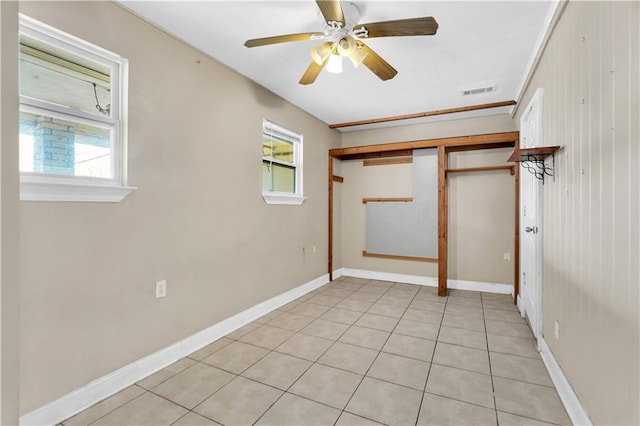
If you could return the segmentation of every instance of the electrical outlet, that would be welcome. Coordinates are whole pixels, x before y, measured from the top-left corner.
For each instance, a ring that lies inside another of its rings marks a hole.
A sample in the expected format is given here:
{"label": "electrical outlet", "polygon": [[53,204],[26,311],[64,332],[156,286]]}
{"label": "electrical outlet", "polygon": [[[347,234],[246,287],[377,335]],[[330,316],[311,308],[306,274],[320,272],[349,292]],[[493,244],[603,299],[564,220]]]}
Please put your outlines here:
{"label": "electrical outlet", "polygon": [[167,283],[166,285],[166,280],[160,280],[162,281],[157,281],[155,287],[155,297],[156,299],[165,297],[166,295],[166,289]]}
{"label": "electrical outlet", "polygon": [[504,253],[504,261],[510,261],[511,259],[510,253],[509,252],[505,252],[507,253]]}
{"label": "electrical outlet", "polygon": [[556,341],[559,341],[559,324],[557,320],[554,323],[554,333]]}

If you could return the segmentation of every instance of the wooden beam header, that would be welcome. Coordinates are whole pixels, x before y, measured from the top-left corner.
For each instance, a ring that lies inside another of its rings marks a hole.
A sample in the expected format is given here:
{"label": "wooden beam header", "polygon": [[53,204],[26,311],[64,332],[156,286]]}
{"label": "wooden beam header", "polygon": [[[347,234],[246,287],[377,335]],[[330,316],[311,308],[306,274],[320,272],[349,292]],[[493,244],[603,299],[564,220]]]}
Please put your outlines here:
{"label": "wooden beam header", "polygon": [[328,127],[333,129],[338,128],[348,127],[371,124],[375,124],[394,121],[419,118],[456,113],[466,112],[471,111],[517,105],[516,101],[512,100],[499,102],[473,105],[462,107],[430,111],[411,114],[400,115],[356,121],[331,124]]}
{"label": "wooden beam header", "polygon": [[[343,160],[362,159],[375,157],[382,158],[394,155],[391,153],[404,152],[402,153],[411,152],[415,149],[436,148],[442,146],[446,148],[465,147],[478,147],[478,149],[488,149],[498,147],[503,147],[507,144],[511,146],[516,146],[519,136],[519,132],[508,132],[479,135],[463,136],[433,139],[360,146],[354,147],[333,149],[329,150],[329,156]],[[392,155],[384,155],[389,152]]]}

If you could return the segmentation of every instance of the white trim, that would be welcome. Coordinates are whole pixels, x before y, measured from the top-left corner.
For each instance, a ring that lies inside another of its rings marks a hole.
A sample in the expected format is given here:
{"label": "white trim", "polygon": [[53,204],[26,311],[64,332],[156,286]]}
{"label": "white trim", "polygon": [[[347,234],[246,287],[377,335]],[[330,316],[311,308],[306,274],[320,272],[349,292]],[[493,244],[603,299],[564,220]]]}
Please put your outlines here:
{"label": "white trim", "polygon": [[333,272],[332,276],[334,280],[339,278],[343,276],[344,274],[344,268],[340,268],[338,269],[333,271]]}
{"label": "white trim", "polygon": [[79,110],[75,110],[69,107],[55,104],[26,96],[19,96],[20,106],[20,111],[22,111],[37,115],[43,115],[49,117],[76,123],[87,124],[95,127],[99,127],[105,129],[111,129],[116,123],[116,119],[87,112]]}
{"label": "white trim", "polygon": [[263,190],[262,195],[265,202],[271,205],[301,205],[305,200],[303,188],[303,160],[304,156],[303,151],[303,136],[268,120],[263,118],[262,135],[268,135],[275,137],[292,144],[294,152],[294,158],[293,163],[279,161],[271,157],[262,157],[263,165],[266,160],[271,164],[280,164],[294,169],[294,179],[295,193],[268,191]]}
{"label": "white trim", "polygon": [[[520,249],[521,281],[520,294],[522,294],[521,309],[522,316],[528,318],[536,341],[542,336],[543,310],[542,306],[543,276],[542,266],[543,234],[543,199],[541,182],[530,174],[527,173],[519,179],[520,209],[519,213],[520,221]],[[543,122],[544,88],[538,87],[521,116],[520,121],[520,147],[525,148],[543,146],[544,132]],[[533,212],[534,223],[539,230],[534,233],[538,236],[527,236],[525,228],[532,223],[526,218],[531,217]],[[525,208],[529,208],[530,212],[525,216]],[[528,240],[533,237],[533,241]],[[525,278],[525,273],[529,275]]]}
{"label": "white trim", "polygon": [[[347,268],[340,268],[341,275],[361,278],[421,285],[435,287],[439,286],[437,278],[432,277],[421,276],[402,274],[363,270]],[[447,284],[448,288],[455,289],[475,291],[504,294],[513,294],[513,285],[509,284],[469,281],[448,279]]]}
{"label": "white trim", "polygon": [[454,289],[475,291],[479,291],[487,293],[508,294],[513,294],[513,285],[511,284],[484,282],[457,280],[448,279],[447,284],[448,288]]}
{"label": "white trim", "polygon": [[19,423],[23,425],[49,425],[56,424],[74,415],[180,359],[260,317],[297,298],[328,283],[330,277],[326,274],[245,310],[214,325],[163,349],[131,363],[88,384],[60,398],[21,416]]}
{"label": "white trim", "polygon": [[25,34],[30,37],[44,39],[45,43],[54,44],[61,41],[65,44],[65,48],[76,54],[90,56],[93,61],[100,62],[117,62],[120,56],[103,48],[60,30],[21,13],[20,12],[19,17],[20,32]]}
{"label": "white trim", "polygon": [[20,178],[20,201],[43,201],[66,202],[121,202],[127,195],[138,188],[111,184],[101,184],[89,182],[77,182],[50,177],[46,178],[38,176],[32,176],[21,173]]}
{"label": "white trim", "polygon": [[269,120],[263,118],[263,133],[271,134],[279,138],[287,140],[293,143],[302,143],[303,135],[290,130],[284,127]]}
{"label": "white trim", "polygon": [[68,176],[39,173],[21,173],[21,200],[28,201],[116,202],[122,201],[135,188],[126,186],[127,134],[127,83],[128,61],[118,55],[24,15],[19,14],[19,28],[20,34],[49,45],[58,50],[63,49],[77,56],[110,68],[111,114],[107,117],[72,109],[43,100],[20,96],[19,101],[20,110],[77,123],[82,123],[110,130],[111,164],[112,179],[93,179],[81,176]]}
{"label": "white trim", "polygon": [[393,282],[397,282],[428,286],[437,286],[437,279],[430,277],[393,273],[372,271],[348,268],[342,268],[342,275],[345,276]]}
{"label": "white trim", "polygon": [[295,194],[286,193],[268,192],[263,192],[262,196],[264,200],[267,204],[274,205],[301,205],[306,199],[306,197],[299,196]]}
{"label": "white trim", "polygon": [[540,354],[555,387],[573,425],[587,426],[591,426],[592,423],[587,413],[562,370],[545,341],[543,337],[539,338]]}
{"label": "white trim", "polygon": [[517,306],[518,310],[522,317],[523,318],[525,318],[525,314],[524,309],[523,302],[520,294],[518,294],[516,302],[517,302]]}

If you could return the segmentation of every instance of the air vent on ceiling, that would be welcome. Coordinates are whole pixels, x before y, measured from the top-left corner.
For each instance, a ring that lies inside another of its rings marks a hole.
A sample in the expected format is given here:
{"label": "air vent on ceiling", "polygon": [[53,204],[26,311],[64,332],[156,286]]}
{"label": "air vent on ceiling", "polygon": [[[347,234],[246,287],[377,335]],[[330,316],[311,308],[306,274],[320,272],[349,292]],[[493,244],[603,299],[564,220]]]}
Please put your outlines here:
{"label": "air vent on ceiling", "polygon": [[465,96],[483,94],[495,92],[497,89],[497,85],[491,85],[489,86],[481,87],[466,89],[462,91],[463,96]]}

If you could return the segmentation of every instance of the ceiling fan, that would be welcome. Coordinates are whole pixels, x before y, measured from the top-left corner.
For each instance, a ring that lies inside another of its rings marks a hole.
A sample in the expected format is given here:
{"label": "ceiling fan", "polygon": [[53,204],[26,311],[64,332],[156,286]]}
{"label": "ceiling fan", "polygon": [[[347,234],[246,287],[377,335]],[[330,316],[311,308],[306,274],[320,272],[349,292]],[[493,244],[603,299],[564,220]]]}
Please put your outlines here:
{"label": "ceiling fan", "polygon": [[394,68],[365,44],[362,40],[376,37],[434,35],[439,26],[433,17],[426,17],[362,24],[358,24],[360,17],[359,9],[353,4],[346,2],[342,3],[338,0],[315,0],[326,22],[326,26],[322,32],[301,33],[275,36],[248,40],[243,44],[247,47],[254,47],[287,42],[313,40],[323,41],[319,45],[311,49],[311,55],[313,60],[299,81],[303,86],[313,83],[324,67],[331,72],[340,72],[342,57],[348,57],[356,67],[362,63],[382,80],[392,79],[398,72]]}

